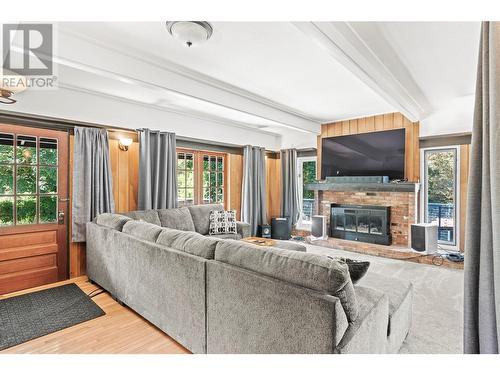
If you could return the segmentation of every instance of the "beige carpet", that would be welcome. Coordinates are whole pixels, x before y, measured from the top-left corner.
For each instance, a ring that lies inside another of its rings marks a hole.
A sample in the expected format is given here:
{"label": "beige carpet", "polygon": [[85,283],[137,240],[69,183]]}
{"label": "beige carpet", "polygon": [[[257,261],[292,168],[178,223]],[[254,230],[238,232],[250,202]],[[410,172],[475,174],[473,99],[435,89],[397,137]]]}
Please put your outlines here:
{"label": "beige carpet", "polygon": [[463,353],[462,345],[463,337],[463,270],[457,270],[441,267],[366,255],[342,250],[336,250],[319,246],[307,245],[307,252],[367,260],[371,262],[369,271],[411,281],[414,287],[413,323],[409,334],[399,353],[434,354],[443,354],[448,353],[459,354]]}

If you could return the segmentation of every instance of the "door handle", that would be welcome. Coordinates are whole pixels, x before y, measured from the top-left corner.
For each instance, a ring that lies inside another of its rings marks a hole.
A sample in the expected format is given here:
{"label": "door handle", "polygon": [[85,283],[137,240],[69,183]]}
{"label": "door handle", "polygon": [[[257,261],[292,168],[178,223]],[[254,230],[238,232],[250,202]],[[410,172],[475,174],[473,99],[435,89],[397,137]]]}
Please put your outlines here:
{"label": "door handle", "polygon": [[58,224],[64,224],[65,219],[65,215],[64,211],[59,211],[58,214]]}
{"label": "door handle", "polygon": [[59,202],[69,202],[70,200],[70,198],[59,198]]}

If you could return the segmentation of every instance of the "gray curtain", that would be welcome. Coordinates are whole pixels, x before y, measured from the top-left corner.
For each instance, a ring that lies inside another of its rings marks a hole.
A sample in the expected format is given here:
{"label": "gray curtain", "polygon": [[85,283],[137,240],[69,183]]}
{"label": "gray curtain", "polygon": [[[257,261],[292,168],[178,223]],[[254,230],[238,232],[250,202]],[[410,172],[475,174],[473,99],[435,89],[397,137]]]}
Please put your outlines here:
{"label": "gray curtain", "polygon": [[498,353],[500,338],[500,136],[500,24],[496,22],[483,22],[482,30],[476,88],[476,95],[470,159],[470,167],[468,191],[468,201],[465,240],[464,339],[464,353]]}
{"label": "gray curtain", "polygon": [[242,191],[241,214],[241,220],[251,225],[251,232],[253,236],[256,235],[258,225],[267,223],[266,198],[266,179],[265,156],[265,149],[261,147],[253,147],[248,145],[243,148],[243,174]]}
{"label": "gray curtain", "polygon": [[282,183],[281,194],[281,216],[290,218],[292,225],[296,224],[300,215],[300,204],[297,167],[297,149],[287,149],[281,151],[280,157],[281,161],[281,179]]}
{"label": "gray curtain", "polygon": [[72,209],[72,242],[84,242],[86,238],[86,223],[92,221],[94,217],[101,213],[110,212],[114,212],[115,208],[112,185],[112,177],[110,163],[108,136],[107,131],[103,129],[91,128],[75,127],[74,132],[74,147]]}
{"label": "gray curtain", "polygon": [[139,169],[138,209],[142,210],[149,209],[156,209],[173,208],[177,207],[177,179],[176,168],[177,164],[176,147],[176,137],[174,133],[155,131],[148,129],[139,129],[139,154],[140,152]]}

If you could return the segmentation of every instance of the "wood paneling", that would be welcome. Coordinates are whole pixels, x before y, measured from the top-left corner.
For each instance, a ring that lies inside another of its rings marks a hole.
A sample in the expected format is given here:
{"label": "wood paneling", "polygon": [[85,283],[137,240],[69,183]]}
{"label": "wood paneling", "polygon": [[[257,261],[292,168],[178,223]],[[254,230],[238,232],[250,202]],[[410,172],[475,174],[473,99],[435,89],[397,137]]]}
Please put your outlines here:
{"label": "wood paneling", "polygon": [[[109,142],[111,167],[113,182],[113,193],[116,212],[123,212],[137,210],[138,173],[139,163],[139,143],[134,141],[127,151],[123,151],[118,148],[118,139],[110,139]],[[86,262],[85,253],[85,243],[76,243],[70,242],[69,256],[70,278],[77,277],[85,274],[85,266]],[[73,135],[70,138],[70,176],[71,195],[72,193],[72,186],[71,186],[73,166]]]}
{"label": "wood paneling", "polygon": [[267,213],[268,223],[270,223],[272,217],[277,217],[281,216],[281,163],[278,155],[269,156],[269,154],[266,158],[266,195]]}
{"label": "wood paneling", "polygon": [[321,134],[318,138],[318,180],[321,175],[321,138],[355,134],[404,128],[406,130],[405,143],[406,152],[405,155],[405,177],[411,182],[419,182],[420,175],[419,128],[419,122],[412,123],[400,113],[388,113],[374,116],[326,124],[323,124],[321,128]]}
{"label": "wood paneling", "polygon": [[227,159],[229,163],[228,168],[229,172],[228,179],[229,186],[228,187],[229,197],[228,201],[229,207],[227,209],[236,210],[237,218],[241,217],[241,193],[243,170],[243,155],[237,154],[229,154]]}
{"label": "wood paneling", "polygon": [[[130,354],[176,354],[189,353],[189,351],[152,324],[127,307],[119,305],[108,293],[102,293],[91,299],[105,311],[105,315],[57,332],[53,333],[1,351],[2,354],[19,354],[23,353],[38,354]],[[80,277],[75,279],[4,296],[5,298],[74,282],[88,295],[98,287],[89,283],[86,277]]]}
{"label": "wood paneling", "polygon": [[459,237],[459,249],[463,251],[465,250],[465,227],[466,223],[467,203],[468,186],[469,172],[470,150],[470,145],[466,144],[464,145],[460,145],[460,164],[459,168],[460,178],[459,182],[460,188],[460,206],[459,210],[460,214],[459,229],[460,236]]}

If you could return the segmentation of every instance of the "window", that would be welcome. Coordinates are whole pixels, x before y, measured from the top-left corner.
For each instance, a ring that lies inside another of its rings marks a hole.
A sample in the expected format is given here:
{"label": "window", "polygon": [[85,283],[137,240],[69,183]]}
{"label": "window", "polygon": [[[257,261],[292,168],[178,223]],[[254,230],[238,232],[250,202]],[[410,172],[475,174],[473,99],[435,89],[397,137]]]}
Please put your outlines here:
{"label": "window", "polygon": [[14,134],[0,133],[0,226],[6,226],[45,223],[53,223],[57,221],[58,185],[58,145],[56,139]]}
{"label": "window", "polygon": [[438,242],[444,245],[456,246],[457,241],[456,236],[458,232],[457,211],[458,194],[457,171],[459,147],[444,147],[446,148],[423,149],[423,194],[422,192],[423,221],[427,223],[436,223],[438,226]]}
{"label": "window", "polygon": [[197,204],[218,203],[225,204],[226,200],[226,154],[213,152],[178,149],[177,154],[178,201],[180,206]]}
{"label": "window", "polygon": [[297,224],[297,228],[307,228],[311,225],[312,217],[315,211],[315,207],[314,190],[306,190],[305,184],[311,183],[316,181],[316,174],[317,162],[316,157],[300,157],[297,159],[299,184],[300,204],[300,208],[301,210],[299,220]]}
{"label": "window", "polygon": [[188,152],[177,152],[177,173],[178,195],[178,201],[180,206],[190,205],[194,204],[195,198],[195,180],[194,175],[195,171],[194,158],[195,154]]}

